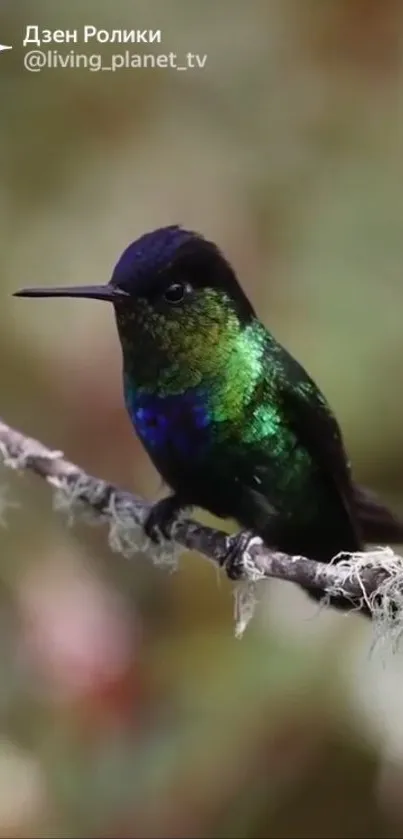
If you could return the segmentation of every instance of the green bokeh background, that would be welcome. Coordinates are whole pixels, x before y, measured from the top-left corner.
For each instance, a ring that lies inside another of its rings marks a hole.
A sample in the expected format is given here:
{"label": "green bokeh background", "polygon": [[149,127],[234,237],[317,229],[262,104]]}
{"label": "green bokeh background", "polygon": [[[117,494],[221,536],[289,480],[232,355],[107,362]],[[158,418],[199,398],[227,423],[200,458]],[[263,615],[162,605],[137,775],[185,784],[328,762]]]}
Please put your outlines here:
{"label": "green bokeh background", "polygon": [[[152,500],[160,493],[160,481],[132,432],[122,404],[119,349],[112,314],[106,306],[91,302],[14,300],[10,292],[25,285],[107,282],[120,250],[147,229],[179,222],[214,238],[229,256],[262,318],[317,379],[340,419],[357,479],[373,487],[397,509],[403,509],[403,163],[403,4],[397,0],[162,0],[3,1],[0,7],[0,38],[14,50],[0,53],[1,385],[1,417],[90,470]],[[290,585],[273,583],[264,587],[258,612],[242,641],[234,639],[232,587],[198,556],[184,555],[179,572],[171,575],[140,557],[130,561],[109,550],[106,531],[79,523],[72,528],[52,508],[51,491],[37,479],[1,470],[6,526],[0,532],[0,837],[397,837],[403,834],[403,684],[401,656],[371,651],[371,630],[361,618],[321,613]],[[162,29],[161,45],[52,44],[52,51],[111,54],[119,51],[208,54],[204,70],[123,70],[113,73],[74,69],[23,70],[25,26],[82,30],[85,23],[108,29]]]}

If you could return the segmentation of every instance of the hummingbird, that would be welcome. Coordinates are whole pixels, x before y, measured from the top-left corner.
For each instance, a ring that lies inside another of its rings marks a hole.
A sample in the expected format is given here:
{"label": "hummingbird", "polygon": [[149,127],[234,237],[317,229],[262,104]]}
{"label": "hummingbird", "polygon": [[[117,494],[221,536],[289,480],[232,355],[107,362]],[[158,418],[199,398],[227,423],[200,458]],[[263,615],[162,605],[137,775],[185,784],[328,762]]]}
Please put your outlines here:
{"label": "hummingbird", "polygon": [[[184,509],[199,507],[221,518],[235,520],[241,529],[254,532],[269,548],[326,562],[346,553],[364,550],[365,541],[403,542],[403,521],[378,501],[370,491],[354,483],[340,427],[325,397],[307,372],[276,339],[258,317],[233,268],[216,244],[195,232],[173,224],[144,234],[124,250],[107,285],[22,289],[15,296],[36,297],[81,297],[112,303],[123,356],[123,391],[126,408],[135,430],[156,469],[172,492],[152,506],[144,531],[153,541],[172,534],[172,526]],[[352,608],[341,595],[331,599],[331,606]],[[315,598],[324,596],[310,591]]]}

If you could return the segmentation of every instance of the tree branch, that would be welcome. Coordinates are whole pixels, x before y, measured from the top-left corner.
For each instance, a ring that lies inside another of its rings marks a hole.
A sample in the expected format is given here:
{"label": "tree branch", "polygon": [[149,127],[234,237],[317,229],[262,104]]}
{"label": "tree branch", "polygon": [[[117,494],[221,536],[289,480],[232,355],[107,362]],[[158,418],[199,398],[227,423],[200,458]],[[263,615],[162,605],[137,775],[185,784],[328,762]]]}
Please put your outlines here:
{"label": "tree branch", "polygon": [[141,550],[151,554],[155,562],[175,562],[179,548],[198,551],[217,566],[225,569],[229,577],[249,584],[249,598],[238,600],[239,631],[242,631],[247,622],[256,583],[265,578],[275,578],[295,583],[307,589],[315,590],[325,598],[341,596],[351,602],[351,610],[363,611],[389,627],[400,627],[403,613],[403,560],[388,548],[348,556],[336,564],[325,564],[299,556],[291,556],[267,548],[259,537],[246,533],[240,538],[187,519],[178,521],[174,526],[173,542],[165,542],[160,546],[151,545],[141,529],[151,506],[136,496],[84,472],[81,468],[65,459],[63,453],[51,450],[41,443],[10,427],[0,420],[0,452],[5,466],[20,470],[29,470],[44,479],[56,489],[55,503],[58,508],[65,507],[70,513],[75,509],[85,509],[110,526],[109,540],[113,549],[129,555]]}

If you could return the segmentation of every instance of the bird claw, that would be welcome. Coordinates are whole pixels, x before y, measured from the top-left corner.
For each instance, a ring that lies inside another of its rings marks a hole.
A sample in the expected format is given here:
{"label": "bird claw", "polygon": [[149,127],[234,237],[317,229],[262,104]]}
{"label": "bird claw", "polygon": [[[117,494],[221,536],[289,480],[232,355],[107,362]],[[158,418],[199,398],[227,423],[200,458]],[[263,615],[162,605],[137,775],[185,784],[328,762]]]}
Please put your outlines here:
{"label": "bird claw", "polygon": [[256,535],[250,531],[242,531],[231,537],[230,546],[221,563],[226,572],[228,578],[234,581],[239,581],[244,575],[245,568],[244,563],[244,553],[249,544],[251,539]]}
{"label": "bird claw", "polygon": [[151,509],[144,524],[144,530],[149,539],[156,544],[158,544],[165,539],[171,540],[173,527],[177,520],[182,505],[178,501],[175,496],[170,496],[157,502]]}

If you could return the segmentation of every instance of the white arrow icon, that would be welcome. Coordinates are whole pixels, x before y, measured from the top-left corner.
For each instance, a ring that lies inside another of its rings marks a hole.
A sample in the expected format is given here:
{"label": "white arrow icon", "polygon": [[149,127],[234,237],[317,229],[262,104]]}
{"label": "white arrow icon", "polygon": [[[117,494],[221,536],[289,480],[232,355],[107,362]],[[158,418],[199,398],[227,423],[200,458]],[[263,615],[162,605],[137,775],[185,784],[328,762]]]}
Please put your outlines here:
{"label": "white arrow icon", "polygon": [[10,45],[6,45],[0,44],[0,51],[8,50],[12,49],[12,46]]}

